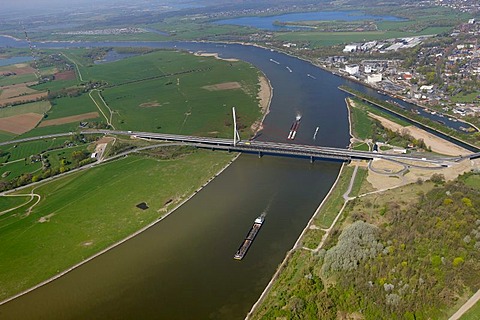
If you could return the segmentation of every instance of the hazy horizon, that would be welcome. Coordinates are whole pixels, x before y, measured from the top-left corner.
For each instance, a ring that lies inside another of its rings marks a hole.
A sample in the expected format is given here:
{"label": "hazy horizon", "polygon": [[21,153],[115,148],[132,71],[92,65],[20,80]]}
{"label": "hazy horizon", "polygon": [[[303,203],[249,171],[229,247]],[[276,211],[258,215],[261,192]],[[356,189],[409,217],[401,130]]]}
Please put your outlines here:
{"label": "hazy horizon", "polygon": [[28,11],[37,10],[43,12],[52,10],[73,9],[77,7],[90,7],[110,5],[137,5],[144,4],[148,6],[168,6],[175,7],[182,4],[189,3],[196,4],[204,3],[207,1],[181,0],[67,0],[69,1],[61,0],[17,0],[13,1],[9,1],[2,4],[3,11],[5,10],[24,10]]}

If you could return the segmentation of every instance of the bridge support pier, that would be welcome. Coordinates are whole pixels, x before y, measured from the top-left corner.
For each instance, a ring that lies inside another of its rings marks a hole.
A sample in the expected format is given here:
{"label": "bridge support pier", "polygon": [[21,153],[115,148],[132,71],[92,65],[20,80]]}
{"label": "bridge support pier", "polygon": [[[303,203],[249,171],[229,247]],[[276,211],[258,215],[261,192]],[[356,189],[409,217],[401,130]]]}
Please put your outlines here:
{"label": "bridge support pier", "polygon": [[260,158],[264,155],[263,154],[260,150],[258,153],[258,158]]}
{"label": "bridge support pier", "polygon": [[310,156],[310,163],[313,164],[315,160],[316,159],[312,156]]}

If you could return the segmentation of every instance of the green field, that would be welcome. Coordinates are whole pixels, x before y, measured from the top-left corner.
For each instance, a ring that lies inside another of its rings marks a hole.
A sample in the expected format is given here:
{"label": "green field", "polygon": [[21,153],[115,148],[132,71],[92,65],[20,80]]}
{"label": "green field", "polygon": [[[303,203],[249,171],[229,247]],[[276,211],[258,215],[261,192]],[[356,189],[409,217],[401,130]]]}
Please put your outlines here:
{"label": "green field", "polygon": [[364,140],[371,138],[373,133],[372,126],[372,120],[365,111],[356,107],[350,107],[352,133],[355,137],[359,139]]}
{"label": "green field", "polygon": [[[156,70],[157,72],[137,74],[133,72],[129,79],[133,82],[138,76],[150,77],[153,73],[162,75],[193,70],[192,72],[134,82],[105,89],[102,93],[105,101],[114,112],[113,123],[116,129],[140,130],[173,133],[221,136],[227,135],[231,130],[231,111],[232,105],[236,107],[240,127],[250,134],[249,126],[260,117],[260,112],[257,99],[258,85],[258,72],[246,63],[220,61],[210,57],[195,57],[184,53],[159,52],[149,55],[126,59],[130,60],[150,56],[148,62],[153,56],[163,63],[157,66],[149,63],[144,68]],[[227,82],[238,82],[242,88],[223,90],[206,90],[205,86],[221,84]],[[119,78],[115,81],[128,81],[127,78]],[[118,67],[125,69],[124,64]]]}
{"label": "green field", "polygon": [[370,151],[370,147],[368,143],[362,142],[358,143],[354,143],[353,145],[353,149],[355,150],[362,151]]}
{"label": "green field", "polygon": [[4,178],[0,178],[0,181],[8,181],[12,180],[17,177],[28,173],[33,174],[40,171],[42,166],[40,162],[35,163],[31,163],[31,162],[27,160],[25,161],[20,161],[8,164],[5,164],[0,167],[0,173],[9,172],[8,176]]}
{"label": "green field", "polygon": [[467,311],[460,319],[461,320],[480,320],[480,302],[477,302],[474,306]]}
{"label": "green field", "polygon": [[347,191],[353,172],[354,168],[349,166],[344,166],[342,170],[338,181],[330,196],[326,199],[324,204],[321,209],[316,216],[314,220],[314,224],[322,228],[326,228],[330,227],[334,219],[338,214],[344,203],[343,194]]}
{"label": "green field", "polygon": [[0,142],[8,141],[15,137],[15,135],[11,133],[0,131]]}
{"label": "green field", "polygon": [[[29,200],[29,197],[19,197],[7,196],[4,196],[0,197],[0,215],[3,214],[3,212],[12,208],[14,208],[25,203]],[[0,216],[0,220],[1,220],[1,216]]]}
{"label": "green field", "polygon": [[[42,153],[44,158],[48,159],[50,170],[69,170],[73,168],[77,165],[78,161],[74,161],[72,156],[74,151],[81,151],[86,154],[91,152],[87,151],[88,145],[82,143],[68,147],[63,147],[68,140],[67,138],[57,138],[55,139],[33,141],[15,145],[12,144],[5,147],[1,150],[2,154],[0,158],[0,177],[0,183],[10,183],[11,188],[15,187],[15,184],[22,175],[31,174],[36,178],[33,179],[37,180],[41,177],[46,177],[45,168],[44,170],[40,159],[34,160],[30,156],[38,156]],[[48,151],[53,148],[57,149]]]}
{"label": "green field", "polygon": [[0,77],[0,86],[4,86],[16,84],[31,82],[33,82],[37,80],[35,74],[18,74],[20,75],[16,75],[5,77]]}
{"label": "green field", "polygon": [[[250,125],[261,116],[257,95],[259,90],[258,81],[259,71],[245,62],[219,60],[212,57],[202,57],[183,52],[164,50],[143,54],[104,64],[94,64],[88,49],[74,49],[63,52],[68,58],[76,63],[84,81],[101,83],[101,92],[95,91],[91,92],[92,97],[100,106],[105,114],[110,118],[110,112],[103,103],[101,96],[113,113],[112,123],[116,129],[135,130],[215,136],[226,136],[231,130],[232,120],[231,109],[234,105],[237,111],[239,127],[247,137],[251,134]],[[99,110],[86,92],[79,96],[57,98],[52,101],[52,107],[45,120],[55,119]],[[23,135],[28,136],[61,132],[60,127],[66,131],[76,130],[78,123],[45,128],[37,128]],[[233,87],[219,88],[214,86],[233,82]],[[102,114],[99,119],[89,120],[107,123]]]}
{"label": "green field", "polygon": [[52,92],[72,87],[74,87],[78,84],[78,80],[74,79],[70,80],[55,80],[32,86],[30,87],[33,89],[41,91],[45,91],[48,90]]}
{"label": "green field", "polygon": [[50,110],[51,106],[49,101],[39,101],[35,102],[9,107],[0,108],[0,118],[8,117],[28,113],[34,113],[43,114]]}
{"label": "green field", "polygon": [[[27,193],[31,191],[41,196],[42,200],[29,215],[25,215],[25,207],[2,216],[0,222],[0,300],[26,289],[83,260],[110,245],[122,239],[162,216],[162,210],[170,209],[204,183],[233,157],[232,154],[200,150],[177,159],[160,161],[155,159],[133,156],[59,179],[18,193]],[[135,206],[142,202],[146,202],[150,208],[146,210],[140,210]],[[2,208],[8,207],[2,203]],[[170,205],[165,204],[171,200]]]}
{"label": "green field", "polygon": [[75,123],[71,123],[59,125],[50,126],[38,128],[38,127],[33,129],[30,131],[18,136],[18,138],[22,138],[39,136],[58,133],[63,133],[74,132],[79,131],[79,124],[80,123],[76,122]]}
{"label": "green field", "polygon": [[27,158],[31,155],[40,153],[45,151],[50,148],[58,147],[64,144],[70,138],[55,138],[57,139],[35,140],[37,141],[26,142],[19,144],[13,145],[13,144],[1,147],[2,153],[9,153],[1,156],[0,159],[2,163],[6,161],[8,156],[8,161],[15,161],[15,160]]}
{"label": "green field", "polygon": [[[88,95],[89,94],[84,94],[78,97],[64,97],[56,99],[52,101],[52,106],[51,110],[47,113],[47,117],[43,120],[48,120],[61,118],[80,114],[98,111],[95,105]],[[75,124],[78,126],[78,123]]]}
{"label": "green field", "polygon": [[363,167],[358,167],[354,182],[352,186],[352,188],[350,192],[349,197],[356,197],[360,194],[361,190],[364,190],[364,184],[369,182],[366,180],[368,173],[368,169]]}
{"label": "green field", "polygon": [[471,174],[473,175],[470,175],[466,178],[465,183],[470,186],[475,188],[480,189],[480,175],[476,174]]}

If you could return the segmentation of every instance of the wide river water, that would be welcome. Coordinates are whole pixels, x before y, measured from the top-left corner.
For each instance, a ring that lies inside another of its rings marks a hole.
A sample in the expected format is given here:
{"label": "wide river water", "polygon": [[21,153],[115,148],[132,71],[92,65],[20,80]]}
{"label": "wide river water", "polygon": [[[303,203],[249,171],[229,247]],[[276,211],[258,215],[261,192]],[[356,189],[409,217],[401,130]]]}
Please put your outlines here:
{"label": "wide river water", "polygon": [[[313,165],[304,159],[279,158],[267,156],[260,159],[252,155],[242,155],[224,172],[188,202],[167,218],[143,233],[58,279],[0,307],[0,319],[243,319],[254,303],[332,185],[339,171],[340,163],[316,161]],[[326,72],[309,63],[287,55],[251,46],[196,43],[128,43],[86,43],[81,46],[135,46],[174,47],[196,51],[218,52],[222,57],[234,57],[251,63],[264,72],[274,89],[271,111],[264,121],[264,129],[258,139],[284,142],[297,113],[303,116],[295,143],[345,147],[349,142],[347,111],[344,99],[347,95],[336,88],[344,83],[374,95],[373,91]],[[250,250],[242,261],[235,261],[232,257],[254,221],[263,211],[267,213],[265,222]],[[24,43],[0,37],[0,46],[24,46]],[[66,45],[56,43],[37,46],[59,47]],[[319,130],[315,142],[312,137],[317,126]]]}

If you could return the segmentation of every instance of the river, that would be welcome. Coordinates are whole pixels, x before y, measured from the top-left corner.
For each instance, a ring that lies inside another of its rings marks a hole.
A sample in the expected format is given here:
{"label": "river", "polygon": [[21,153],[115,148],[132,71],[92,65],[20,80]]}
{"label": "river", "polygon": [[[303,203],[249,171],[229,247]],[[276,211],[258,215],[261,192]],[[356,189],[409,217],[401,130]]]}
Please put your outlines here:
{"label": "river", "polygon": [[[287,252],[293,245],[315,210],[333,184],[341,163],[316,161],[313,165],[303,159],[268,157],[258,158],[252,155],[242,155],[223,173],[183,206],[163,221],[136,237],[54,281],[0,307],[0,319],[148,319],[243,319],[261,293]],[[358,89],[363,87],[326,72],[305,61],[283,54],[252,46],[194,43],[82,43],[86,46],[139,46],[174,47],[196,51],[216,52],[225,57],[234,57],[251,63],[263,71],[274,88],[271,110],[264,122],[264,129],[257,139],[284,142],[297,113],[303,116],[295,143],[314,144],[326,146],[345,147],[349,142],[347,111],[344,99],[347,95],[336,88],[342,84],[351,85]],[[253,222],[263,212],[267,213],[264,224],[244,261],[235,261],[233,256]],[[24,43],[0,37],[0,45],[24,46]],[[38,47],[60,47],[66,44],[42,44]],[[317,126],[319,130],[315,142],[312,137]],[[79,46],[75,43],[68,46]]]}

